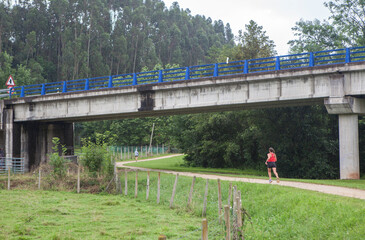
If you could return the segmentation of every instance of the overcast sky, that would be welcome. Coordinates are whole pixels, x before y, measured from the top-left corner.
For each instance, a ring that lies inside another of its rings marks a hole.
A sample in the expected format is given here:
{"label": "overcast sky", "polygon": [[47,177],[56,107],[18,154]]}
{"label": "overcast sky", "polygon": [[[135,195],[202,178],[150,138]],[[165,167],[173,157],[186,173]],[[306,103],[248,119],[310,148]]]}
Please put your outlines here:
{"label": "overcast sky", "polygon": [[180,8],[184,9],[189,8],[192,15],[204,15],[211,18],[213,21],[221,19],[224,24],[229,23],[236,37],[240,29],[244,30],[246,25],[250,20],[254,20],[258,25],[262,26],[269,38],[275,42],[277,51],[279,55],[287,54],[289,47],[287,44],[288,41],[294,39],[293,31],[291,29],[301,18],[305,20],[313,20],[316,18],[320,20],[326,19],[330,16],[330,12],[323,4],[326,0],[220,0],[163,0],[168,9],[174,1],[178,1]]}

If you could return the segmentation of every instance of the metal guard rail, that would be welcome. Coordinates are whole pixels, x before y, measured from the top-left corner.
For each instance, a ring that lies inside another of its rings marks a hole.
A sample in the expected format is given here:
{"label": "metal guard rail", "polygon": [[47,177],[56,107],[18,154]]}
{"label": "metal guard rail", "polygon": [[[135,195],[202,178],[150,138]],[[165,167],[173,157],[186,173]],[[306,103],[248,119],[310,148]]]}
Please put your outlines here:
{"label": "metal guard rail", "polygon": [[33,95],[43,95],[55,93],[61,93],[83,91],[98,89],[128,86],[186,80],[208,77],[213,77],[260,72],[264,72],[309,67],[365,61],[365,46],[360,47],[355,47],[331,50],[304,53],[255,59],[234,61],[227,63],[219,63],[193,66],[136,73],[81,79],[22,86],[11,88],[9,93],[9,97],[23,97]]}
{"label": "metal guard rail", "polygon": [[6,174],[9,168],[13,173],[23,173],[25,172],[24,159],[25,158],[12,158],[0,157],[0,175]]}

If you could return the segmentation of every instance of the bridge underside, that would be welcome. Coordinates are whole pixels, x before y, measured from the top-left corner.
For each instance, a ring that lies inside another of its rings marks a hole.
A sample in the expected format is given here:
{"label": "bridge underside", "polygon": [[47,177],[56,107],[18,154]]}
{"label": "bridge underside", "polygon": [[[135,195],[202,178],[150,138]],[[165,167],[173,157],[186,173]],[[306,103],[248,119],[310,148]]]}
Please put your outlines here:
{"label": "bridge underside", "polygon": [[329,113],[339,115],[340,165],[342,179],[359,179],[358,115],[365,113],[365,63],[360,64],[356,63],[296,70],[280,71],[272,73],[240,75],[185,81],[97,90],[74,93],[47,95],[8,100],[3,103],[4,125],[4,136],[7,156],[23,156],[29,165],[34,165],[47,160],[47,154],[51,152],[51,141],[53,137],[60,137],[62,144],[73,147],[73,136],[72,123],[76,121],[86,121],[112,119],[135,118],[154,116],[199,113],[249,109],[282,107],[318,104],[325,105]]}

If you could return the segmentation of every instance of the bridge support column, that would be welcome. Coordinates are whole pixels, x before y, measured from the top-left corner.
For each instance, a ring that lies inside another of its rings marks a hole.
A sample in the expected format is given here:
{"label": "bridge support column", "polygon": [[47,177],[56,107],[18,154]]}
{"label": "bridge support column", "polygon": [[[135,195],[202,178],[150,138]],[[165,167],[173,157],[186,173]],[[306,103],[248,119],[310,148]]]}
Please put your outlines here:
{"label": "bridge support column", "polygon": [[[40,124],[38,131],[39,135],[39,140],[38,138],[36,150],[38,150],[37,154],[42,163],[48,162],[49,158],[48,155],[53,152],[53,146],[52,139],[57,136],[60,140],[60,144],[65,145],[67,149],[66,155],[73,155],[73,125],[72,123],[57,122],[57,123]],[[34,164],[38,165],[37,163]]]}
{"label": "bridge support column", "polygon": [[13,147],[14,126],[13,117],[13,109],[4,109],[4,115],[5,122],[4,120],[5,128],[5,150],[6,164],[6,168],[11,165],[11,159],[13,156],[13,152],[14,148]]}
{"label": "bridge support column", "polygon": [[20,139],[20,154],[23,159],[24,157],[25,165],[25,170],[28,171],[34,166],[38,166],[42,163],[48,162],[49,158],[49,154],[53,152],[53,145],[52,140],[55,136],[59,138],[61,144],[66,146],[68,150],[67,151],[66,155],[73,155],[73,123],[65,123],[63,122],[51,123],[26,122],[21,124]]}
{"label": "bridge support column", "polygon": [[360,179],[359,154],[359,146],[358,123],[358,114],[353,114],[351,115],[339,115],[339,133],[340,155],[340,179]]}
{"label": "bridge support column", "polygon": [[27,172],[29,172],[29,139],[29,129],[26,124],[22,124],[21,126],[20,143],[20,157],[24,159],[24,170]]}
{"label": "bridge support column", "polygon": [[358,114],[365,114],[365,99],[361,99],[350,97],[332,97],[325,100],[325,105],[329,114],[337,114],[339,119],[339,132],[340,166],[340,179],[360,179],[359,153],[359,142],[358,119]]}

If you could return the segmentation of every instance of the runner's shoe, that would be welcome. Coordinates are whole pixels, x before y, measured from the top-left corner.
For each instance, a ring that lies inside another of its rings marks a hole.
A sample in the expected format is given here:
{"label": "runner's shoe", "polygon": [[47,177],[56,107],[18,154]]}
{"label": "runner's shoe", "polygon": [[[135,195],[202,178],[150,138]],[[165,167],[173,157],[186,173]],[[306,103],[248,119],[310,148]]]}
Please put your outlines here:
{"label": "runner's shoe", "polygon": [[278,177],[277,179],[277,183],[280,183],[280,179]]}
{"label": "runner's shoe", "polygon": [[270,178],[269,181],[270,185],[272,182],[272,180]]}

